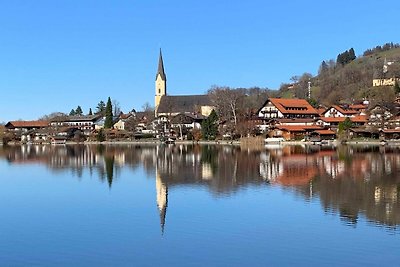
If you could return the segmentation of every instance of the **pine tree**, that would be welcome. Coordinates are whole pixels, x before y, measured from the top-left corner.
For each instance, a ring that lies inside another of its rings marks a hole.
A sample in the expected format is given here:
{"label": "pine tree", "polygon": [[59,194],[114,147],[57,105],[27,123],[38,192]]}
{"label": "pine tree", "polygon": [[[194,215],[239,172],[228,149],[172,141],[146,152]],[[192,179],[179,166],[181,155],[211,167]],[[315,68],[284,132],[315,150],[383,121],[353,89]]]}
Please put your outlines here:
{"label": "pine tree", "polygon": [[90,107],[88,115],[93,115],[92,109]]}
{"label": "pine tree", "polygon": [[78,105],[78,106],[75,111],[75,115],[82,116],[83,114],[82,108]]}
{"label": "pine tree", "polygon": [[394,86],[394,90],[396,94],[400,94],[400,86],[398,81],[396,81]]}
{"label": "pine tree", "polygon": [[69,114],[69,116],[75,116],[76,114],[75,110],[73,109],[72,108]]}
{"label": "pine tree", "polygon": [[112,104],[111,99],[112,98],[108,97],[107,106],[106,104],[105,113],[105,117],[104,128],[108,129],[112,128],[113,124],[113,117]]}
{"label": "pine tree", "polygon": [[208,118],[203,121],[202,126],[202,135],[204,139],[209,140],[213,140],[216,138],[218,131],[218,127],[217,123],[218,117],[215,111],[213,110],[208,117]]}
{"label": "pine tree", "polygon": [[104,102],[105,101],[100,101],[97,106],[96,109],[96,114],[99,114],[104,115],[105,110],[106,106]]}
{"label": "pine tree", "polygon": [[350,62],[356,59],[356,57],[355,52],[353,48],[352,47],[349,51],[349,58]]}

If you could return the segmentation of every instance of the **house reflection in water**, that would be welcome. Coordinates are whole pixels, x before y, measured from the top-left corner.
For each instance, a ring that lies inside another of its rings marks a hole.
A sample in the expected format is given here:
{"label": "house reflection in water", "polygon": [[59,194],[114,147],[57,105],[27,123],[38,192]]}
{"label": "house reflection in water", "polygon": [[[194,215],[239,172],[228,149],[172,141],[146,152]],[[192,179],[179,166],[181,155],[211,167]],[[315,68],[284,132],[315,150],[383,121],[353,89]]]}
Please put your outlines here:
{"label": "house reflection in water", "polygon": [[32,163],[46,165],[53,172],[71,171],[73,176],[84,177],[83,172],[88,171],[111,188],[115,179],[119,179],[122,167],[134,170],[140,168],[144,169],[149,177],[155,178],[156,198],[157,209],[160,216],[161,231],[164,232],[168,202],[168,194],[174,186],[206,187],[215,197],[233,194],[242,188],[250,186],[264,187],[267,191],[269,186],[278,186],[300,196],[308,201],[312,198],[320,203],[326,213],[338,214],[349,225],[356,225],[361,215],[373,224],[396,228],[400,223],[399,190],[400,186],[400,152],[399,148],[381,147],[342,147],[300,146],[269,147],[258,151],[248,151],[235,146],[189,145],[158,146],[154,145],[105,146],[20,146],[0,148],[0,157],[13,164],[28,164]]}

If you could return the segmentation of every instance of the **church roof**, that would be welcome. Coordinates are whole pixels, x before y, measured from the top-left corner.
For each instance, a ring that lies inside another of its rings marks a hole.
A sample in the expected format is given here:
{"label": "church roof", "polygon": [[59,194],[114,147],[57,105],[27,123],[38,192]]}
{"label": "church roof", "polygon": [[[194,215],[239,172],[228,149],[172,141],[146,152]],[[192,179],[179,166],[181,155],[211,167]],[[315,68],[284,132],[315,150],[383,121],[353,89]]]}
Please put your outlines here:
{"label": "church roof", "polygon": [[159,113],[189,113],[198,112],[198,108],[202,106],[213,106],[212,101],[208,95],[190,95],[170,96],[164,95],[161,99],[157,111]]}
{"label": "church roof", "polygon": [[156,80],[157,78],[157,76],[160,75],[163,80],[166,81],[166,75],[164,70],[162,54],[161,49],[160,50],[159,59],[158,68],[156,76]]}

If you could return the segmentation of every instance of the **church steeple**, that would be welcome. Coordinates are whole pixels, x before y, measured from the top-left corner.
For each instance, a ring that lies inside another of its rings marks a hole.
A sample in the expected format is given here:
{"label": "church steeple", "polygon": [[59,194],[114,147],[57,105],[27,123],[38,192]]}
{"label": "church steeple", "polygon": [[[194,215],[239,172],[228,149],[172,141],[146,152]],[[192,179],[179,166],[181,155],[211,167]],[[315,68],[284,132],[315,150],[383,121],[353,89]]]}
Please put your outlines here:
{"label": "church steeple", "polygon": [[166,75],[164,69],[164,67],[161,49],[160,47],[159,61],[158,64],[158,68],[156,76],[155,85],[155,113],[157,114],[158,107],[160,103],[162,96],[166,95],[167,94]]}
{"label": "church steeple", "polygon": [[156,181],[157,205],[159,212],[160,219],[161,233],[164,234],[165,222],[168,204],[168,186],[164,183],[163,182],[159,173],[158,169],[156,167]]}
{"label": "church steeple", "polygon": [[159,59],[158,66],[158,70],[156,76],[156,81],[158,77],[159,74],[161,76],[162,80],[166,81],[166,76],[165,74],[163,61],[161,48],[160,47]]}

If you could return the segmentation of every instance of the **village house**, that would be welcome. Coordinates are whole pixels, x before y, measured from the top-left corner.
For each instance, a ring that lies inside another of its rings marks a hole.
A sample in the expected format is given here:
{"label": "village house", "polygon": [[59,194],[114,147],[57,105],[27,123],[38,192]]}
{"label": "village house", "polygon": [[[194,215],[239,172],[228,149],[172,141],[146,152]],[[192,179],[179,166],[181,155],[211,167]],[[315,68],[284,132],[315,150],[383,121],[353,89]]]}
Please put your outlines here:
{"label": "village house", "polygon": [[373,87],[388,86],[394,86],[396,82],[400,83],[400,78],[390,77],[392,78],[374,78],[373,81]]}
{"label": "village house", "polygon": [[342,107],[338,105],[333,105],[324,111],[321,115],[321,117],[331,118],[344,117],[353,117],[360,114],[362,112],[360,112],[356,109],[352,109],[348,107]]}
{"label": "village house", "polygon": [[89,115],[85,116],[67,116],[57,117],[51,120],[51,121],[50,125],[55,128],[56,128],[67,127],[65,126],[76,128],[86,135],[88,135],[95,129],[95,125],[101,118],[101,116],[97,115]]}
{"label": "village house", "polygon": [[5,126],[6,129],[11,130],[15,132],[21,132],[19,133],[26,132],[32,130],[42,129],[45,128],[49,127],[49,121],[42,121],[38,120],[40,121],[12,121],[8,122]]}
{"label": "village house", "polygon": [[[345,121],[347,117],[320,117],[316,122],[316,124],[330,129],[337,129],[340,123]],[[368,117],[359,115],[360,116],[348,117],[353,124],[354,127],[358,127],[366,125],[368,121]]]}
{"label": "village house", "polygon": [[262,106],[257,113],[259,119],[263,122],[258,126],[261,131],[265,131],[269,129],[275,125],[313,125],[313,120],[319,116],[318,111],[314,108],[304,99],[294,99],[272,98],[268,98]]}
{"label": "village house", "polygon": [[130,112],[126,114],[121,113],[118,118],[116,122],[115,124],[114,122],[113,128],[117,130],[126,130],[125,127],[126,122],[131,118],[136,116],[134,112]]}

